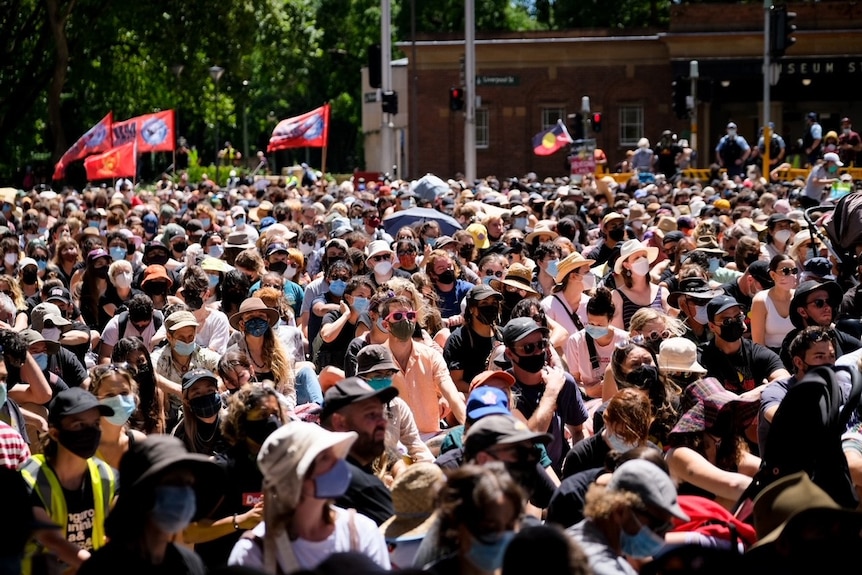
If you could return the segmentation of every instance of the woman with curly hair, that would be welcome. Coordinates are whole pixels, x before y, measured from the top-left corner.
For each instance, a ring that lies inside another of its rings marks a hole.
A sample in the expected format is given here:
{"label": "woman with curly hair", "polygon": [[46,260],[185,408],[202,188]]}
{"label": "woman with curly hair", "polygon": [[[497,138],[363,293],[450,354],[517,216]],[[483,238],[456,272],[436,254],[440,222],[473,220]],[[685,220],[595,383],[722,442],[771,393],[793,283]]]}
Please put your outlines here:
{"label": "woman with curly hair", "polygon": [[284,346],[276,335],[273,327],[278,323],[278,311],[268,307],[259,297],[253,297],[244,301],[238,312],[231,316],[230,321],[231,326],[242,333],[241,339],[228,350],[237,349],[245,353],[249,360],[256,380],[261,381],[270,380],[278,392],[285,396],[291,411],[296,405],[295,378],[291,360]]}
{"label": "woman with curly hair", "polygon": [[13,321],[9,322],[10,328],[16,331],[21,331],[27,328],[29,324],[29,318],[27,305],[18,280],[12,275],[0,275],[0,292],[8,296],[14,304],[16,310]]}
{"label": "woman with curly hair", "polygon": [[96,366],[91,372],[91,391],[102,405],[106,405],[114,411],[112,416],[102,416],[100,425],[101,431],[99,447],[96,455],[115,469],[119,468],[120,459],[134,442],[143,440],[147,437],[139,431],[132,429],[129,425],[130,418],[137,410],[139,401],[137,384],[134,378],[134,367],[127,363],[111,363]]}
{"label": "woman with curly hair", "polygon": [[658,354],[662,341],[672,337],[684,336],[686,331],[682,321],[662,311],[651,308],[641,308],[632,316],[629,328],[629,337],[643,336],[643,342],[653,354]]}
{"label": "woman with curly hair", "polygon": [[146,435],[166,433],[166,398],[163,391],[156,385],[156,377],[150,354],[144,342],[138,338],[123,338],[118,340],[111,353],[111,362],[116,363],[124,362],[134,367],[134,379],[137,385],[138,403],[137,410],[130,416],[130,427]]}
{"label": "woman with curly hair", "polygon": [[252,529],[263,519],[262,476],[256,464],[256,458],[263,443],[270,434],[288,421],[275,390],[257,385],[246,385],[233,395],[227,403],[227,410],[220,423],[223,438],[228,447],[221,453],[215,454],[216,462],[225,470],[226,476],[223,486],[224,497],[216,510],[206,519],[190,524],[183,533],[183,541],[195,544],[195,551],[211,570],[226,564],[232,548],[246,530]]}

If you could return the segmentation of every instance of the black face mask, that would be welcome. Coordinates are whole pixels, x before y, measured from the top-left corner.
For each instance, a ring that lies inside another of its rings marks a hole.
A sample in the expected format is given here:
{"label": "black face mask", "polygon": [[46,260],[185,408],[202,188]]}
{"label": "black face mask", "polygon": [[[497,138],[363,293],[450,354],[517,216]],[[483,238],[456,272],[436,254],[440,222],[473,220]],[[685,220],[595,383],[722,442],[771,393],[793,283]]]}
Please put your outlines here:
{"label": "black face mask", "polygon": [[741,339],[745,331],[745,325],[744,321],[734,321],[729,324],[721,324],[720,338],[728,342],[735,342]]}
{"label": "black face mask", "polygon": [[288,265],[287,262],[281,261],[277,261],[269,263],[269,270],[276,273],[280,275],[286,271]]}
{"label": "black face mask", "polygon": [[37,270],[29,269],[29,268],[22,271],[22,282],[28,285],[34,285],[37,281]]}
{"label": "black face mask", "polygon": [[151,296],[156,295],[163,295],[167,293],[167,284],[163,282],[147,282],[143,287],[144,293]]}
{"label": "black face mask", "polygon": [[623,240],[625,236],[625,228],[619,227],[611,230],[608,234],[609,238],[614,241],[618,242]]}
{"label": "black face mask", "polygon": [[486,325],[493,325],[499,321],[500,311],[498,306],[480,306],[476,308],[476,318],[482,323]]}
{"label": "black face mask", "polygon": [[185,304],[193,311],[200,309],[203,305],[203,300],[200,293],[193,292],[183,293]]}
{"label": "black face mask", "polygon": [[645,390],[653,389],[659,380],[657,368],[653,365],[649,364],[642,364],[630,372],[626,377],[626,382],[630,385],[637,388]]}
{"label": "black face mask", "polygon": [[222,403],[221,398],[218,393],[214,392],[213,393],[197,397],[189,401],[189,405],[192,412],[197,417],[202,419],[211,417],[216,415],[222,407]]}
{"label": "black face mask", "polygon": [[437,276],[437,281],[441,284],[446,285],[450,285],[455,283],[456,278],[453,270],[449,269],[442,273]]}
{"label": "black face mask", "polygon": [[515,292],[508,292],[508,291],[503,294],[503,298],[504,306],[508,309],[513,309],[523,298],[519,293]]}
{"label": "black face mask", "polygon": [[103,266],[105,267],[98,268],[94,268],[94,275],[99,278],[103,279],[107,279],[109,270],[108,266]]}
{"label": "black face mask", "polygon": [[147,265],[160,265],[164,266],[168,262],[169,256],[159,253],[157,254],[152,254],[148,256],[146,261]]}
{"label": "black face mask", "polygon": [[474,248],[471,244],[471,246],[467,246],[461,247],[459,251],[459,255],[466,260],[471,260],[473,254]]}
{"label": "black face mask", "polygon": [[182,253],[186,251],[189,245],[185,242],[178,242],[174,244],[172,244],[172,248],[175,253]]}
{"label": "black face mask", "polygon": [[516,365],[528,373],[539,373],[545,365],[546,361],[546,357],[544,353],[531,356],[523,356],[515,355],[516,360],[515,361]]}
{"label": "black face mask", "polygon": [[280,427],[282,424],[276,415],[270,415],[267,419],[255,421],[246,421],[245,425],[247,437],[259,445],[262,445],[268,436]]}
{"label": "black face mask", "polygon": [[95,427],[88,427],[78,430],[72,431],[63,429],[59,429],[59,433],[58,442],[65,448],[77,456],[83,459],[88,459],[94,455],[98,449],[101,437],[101,428],[97,426]]}

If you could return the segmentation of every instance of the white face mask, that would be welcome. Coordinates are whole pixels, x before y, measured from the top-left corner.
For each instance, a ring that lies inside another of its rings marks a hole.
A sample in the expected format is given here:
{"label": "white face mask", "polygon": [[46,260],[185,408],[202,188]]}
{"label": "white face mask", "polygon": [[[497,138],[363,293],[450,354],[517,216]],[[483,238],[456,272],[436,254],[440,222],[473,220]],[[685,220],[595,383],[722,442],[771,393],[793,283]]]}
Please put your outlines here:
{"label": "white face mask", "polygon": [[583,291],[589,291],[595,289],[596,285],[596,276],[591,272],[584,274],[582,279],[583,287]]}
{"label": "white face mask", "polygon": [[794,232],[785,229],[779,231],[775,233],[773,237],[778,243],[785,244],[789,241]]}
{"label": "white face mask", "polygon": [[124,289],[131,287],[132,277],[132,272],[124,272],[114,276],[114,283],[116,287]]}
{"label": "white face mask", "polygon": [[8,266],[13,266],[17,263],[18,259],[18,255],[13,253],[9,253],[4,255],[4,263]]}
{"label": "white face mask", "polygon": [[730,129],[728,130],[727,131],[727,135],[732,138],[736,136],[737,132],[735,129]]}
{"label": "white face mask", "polygon": [[392,268],[392,263],[387,261],[383,261],[377,263],[374,267],[374,272],[379,275],[387,275]]}
{"label": "white face mask", "polygon": [[648,274],[650,266],[648,260],[644,257],[640,257],[633,262],[631,266],[631,270],[633,274],[640,276],[645,276]]}
{"label": "white face mask", "polygon": [[283,273],[283,277],[286,279],[291,280],[296,276],[298,269],[297,267],[289,264]]}
{"label": "white face mask", "polygon": [[301,252],[304,256],[308,256],[309,255],[314,251],[314,245],[312,244],[300,243],[299,248]]}

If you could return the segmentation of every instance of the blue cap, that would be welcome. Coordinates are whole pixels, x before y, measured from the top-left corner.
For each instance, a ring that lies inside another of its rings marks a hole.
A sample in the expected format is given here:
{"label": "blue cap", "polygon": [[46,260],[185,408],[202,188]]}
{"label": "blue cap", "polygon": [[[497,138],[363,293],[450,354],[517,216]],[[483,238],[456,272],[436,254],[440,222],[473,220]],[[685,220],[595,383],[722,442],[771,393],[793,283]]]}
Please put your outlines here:
{"label": "blue cap", "polygon": [[154,236],[158,233],[159,225],[159,219],[155,214],[151,213],[147,213],[142,219],[142,223],[144,228],[145,233]]}
{"label": "blue cap", "polygon": [[263,218],[260,223],[260,230],[262,231],[273,225],[277,223],[275,219],[276,218],[270,217],[272,216],[268,216],[264,218]]}
{"label": "blue cap", "polygon": [[466,415],[469,420],[474,421],[486,416],[494,414],[511,415],[508,404],[508,397],[503,391],[495,387],[485,386],[481,386],[474,389],[469,395],[466,406]]}

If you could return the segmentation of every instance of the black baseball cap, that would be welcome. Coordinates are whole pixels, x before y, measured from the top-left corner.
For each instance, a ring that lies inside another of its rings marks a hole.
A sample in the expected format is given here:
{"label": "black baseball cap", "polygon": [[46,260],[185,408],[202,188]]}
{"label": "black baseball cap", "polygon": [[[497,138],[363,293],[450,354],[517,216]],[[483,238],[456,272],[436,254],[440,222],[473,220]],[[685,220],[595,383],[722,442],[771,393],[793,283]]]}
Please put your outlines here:
{"label": "black baseball cap", "polygon": [[508,347],[535,332],[541,330],[545,335],[549,335],[549,329],[539,325],[534,319],[528,317],[512,318],[503,328],[502,335],[504,344]]}
{"label": "black baseball cap", "polygon": [[114,410],[110,407],[102,404],[99,401],[92,393],[79,387],[73,387],[58,393],[49,404],[49,409],[48,420],[50,424],[57,426],[64,417],[81,413],[94,408],[98,409],[102,416],[110,416],[114,414]]}
{"label": "black baseball cap", "polygon": [[718,295],[711,300],[707,305],[707,312],[708,320],[714,323],[715,316],[730,308],[737,307],[743,308],[743,306],[733,297],[726,295]]}
{"label": "black baseball cap", "polygon": [[772,230],[777,223],[786,221],[790,222],[795,221],[787,215],[782,213],[772,213],[767,220],[767,228]]}
{"label": "black baseball cap", "polygon": [[357,370],[356,375],[360,376],[377,371],[387,371],[391,370],[400,371],[400,369],[393,360],[391,353],[387,347],[379,344],[370,344],[361,349],[356,355],[357,365]]}
{"label": "black baseball cap", "polygon": [[503,297],[501,293],[497,291],[485,284],[478,284],[469,290],[467,296],[468,302],[476,302],[484,300],[490,297],[493,297],[502,301]]}
{"label": "black baseball cap", "polygon": [[465,456],[470,457],[493,446],[518,443],[524,441],[531,441],[535,443],[548,444],[553,439],[550,434],[531,431],[523,422],[511,415],[497,414],[493,415],[486,415],[473,424],[464,436],[464,446]]}
{"label": "black baseball cap", "polygon": [[766,261],[758,260],[748,266],[747,271],[764,289],[768,289],[774,286],[774,282],[769,274],[769,265]]}
{"label": "black baseball cap", "polygon": [[184,374],[182,378],[182,390],[185,391],[189,389],[197,382],[203,379],[210,379],[217,384],[218,381],[214,373],[206,369],[200,368],[196,368]]}
{"label": "black baseball cap", "polygon": [[395,387],[388,387],[378,390],[373,389],[368,383],[357,377],[352,377],[343,380],[328,389],[324,395],[324,405],[321,414],[322,419],[351,404],[373,398],[377,398],[383,403],[388,403],[400,393]]}
{"label": "black baseball cap", "polygon": [[66,304],[71,304],[71,298],[69,290],[64,287],[59,286],[51,288],[46,299],[47,302],[56,301],[60,301]]}

